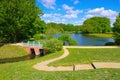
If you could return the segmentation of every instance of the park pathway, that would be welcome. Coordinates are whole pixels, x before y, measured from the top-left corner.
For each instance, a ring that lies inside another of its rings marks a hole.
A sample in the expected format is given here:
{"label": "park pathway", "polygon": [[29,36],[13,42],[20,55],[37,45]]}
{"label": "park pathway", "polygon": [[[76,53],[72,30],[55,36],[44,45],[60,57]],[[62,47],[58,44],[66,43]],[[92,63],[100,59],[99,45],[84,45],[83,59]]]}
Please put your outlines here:
{"label": "park pathway", "polygon": [[91,64],[78,64],[74,66],[75,65],[71,66],[56,66],[58,67],[51,66],[47,66],[49,63],[59,60],[63,58],[64,58],[69,55],[69,53],[67,49],[68,48],[120,48],[120,47],[116,46],[63,46],[64,51],[63,55],[57,58],[52,59],[41,62],[34,65],[33,68],[38,69],[36,70],[49,71],[66,71],[81,70],[85,70],[99,68],[120,68],[120,63],[110,62],[94,62]]}

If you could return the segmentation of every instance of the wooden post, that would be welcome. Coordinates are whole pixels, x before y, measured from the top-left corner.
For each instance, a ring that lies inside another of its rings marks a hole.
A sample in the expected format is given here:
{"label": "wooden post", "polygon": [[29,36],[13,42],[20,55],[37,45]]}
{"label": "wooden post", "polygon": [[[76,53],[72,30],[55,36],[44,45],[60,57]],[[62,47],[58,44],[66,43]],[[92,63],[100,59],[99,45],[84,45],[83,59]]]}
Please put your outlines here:
{"label": "wooden post", "polygon": [[75,71],[75,65],[73,65],[73,71]]}
{"label": "wooden post", "polygon": [[96,69],[95,65],[92,63],[91,64],[94,69]]}

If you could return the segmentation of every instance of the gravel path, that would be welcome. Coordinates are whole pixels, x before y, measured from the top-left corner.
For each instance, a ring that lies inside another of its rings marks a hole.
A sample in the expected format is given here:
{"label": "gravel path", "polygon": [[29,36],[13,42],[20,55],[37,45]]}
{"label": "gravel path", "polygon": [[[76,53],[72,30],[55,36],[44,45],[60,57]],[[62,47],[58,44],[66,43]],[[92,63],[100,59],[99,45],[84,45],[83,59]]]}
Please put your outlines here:
{"label": "gravel path", "polygon": [[48,60],[47,60],[36,64],[32,67],[38,70],[47,71],[68,71],[79,70],[83,70],[94,69],[94,67],[92,67],[95,66],[95,68],[120,68],[120,63],[108,62],[94,62],[93,61],[93,66],[91,64],[78,64],[74,66],[75,65],[71,66],[56,66],[58,67],[51,66],[47,66],[48,64],[57,60],[59,60],[63,58],[64,58],[69,55],[69,53],[67,49],[68,48],[120,48],[120,47],[116,46],[65,46],[63,47],[64,51],[64,54],[61,56],[60,57]]}

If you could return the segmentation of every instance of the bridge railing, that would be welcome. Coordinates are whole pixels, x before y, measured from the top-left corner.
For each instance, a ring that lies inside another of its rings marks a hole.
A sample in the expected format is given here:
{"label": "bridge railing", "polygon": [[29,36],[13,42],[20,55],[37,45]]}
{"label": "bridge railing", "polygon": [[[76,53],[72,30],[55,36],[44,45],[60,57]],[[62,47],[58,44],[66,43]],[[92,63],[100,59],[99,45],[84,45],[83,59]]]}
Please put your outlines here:
{"label": "bridge railing", "polygon": [[33,47],[38,47],[42,48],[43,47],[43,43],[41,42],[31,41],[27,41],[29,42],[22,42],[22,46]]}

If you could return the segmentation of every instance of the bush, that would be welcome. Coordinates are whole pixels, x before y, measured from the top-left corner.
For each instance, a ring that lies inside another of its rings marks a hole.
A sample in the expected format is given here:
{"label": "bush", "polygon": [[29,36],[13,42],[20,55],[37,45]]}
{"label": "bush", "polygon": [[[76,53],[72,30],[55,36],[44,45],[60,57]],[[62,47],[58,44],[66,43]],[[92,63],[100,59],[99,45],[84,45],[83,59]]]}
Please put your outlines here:
{"label": "bush", "polygon": [[115,42],[118,46],[119,44],[120,46],[120,33],[118,33],[117,35],[116,33]]}
{"label": "bush", "polygon": [[69,45],[77,45],[78,43],[76,40],[72,39],[69,40]]}
{"label": "bush", "polygon": [[63,41],[64,44],[65,42],[70,40],[71,39],[69,34],[64,34],[59,37],[57,38],[62,41]]}
{"label": "bush", "polygon": [[104,45],[107,46],[112,46],[117,44],[114,42],[108,42]]}
{"label": "bush", "polygon": [[49,39],[51,40],[47,40],[43,45],[43,49],[44,48],[50,53],[57,52],[55,51],[60,51],[62,48],[62,42],[60,40],[54,39]]}
{"label": "bush", "polygon": [[79,43],[77,41],[71,38],[69,34],[64,34],[59,37],[57,38],[63,42],[63,45],[77,45]]}

